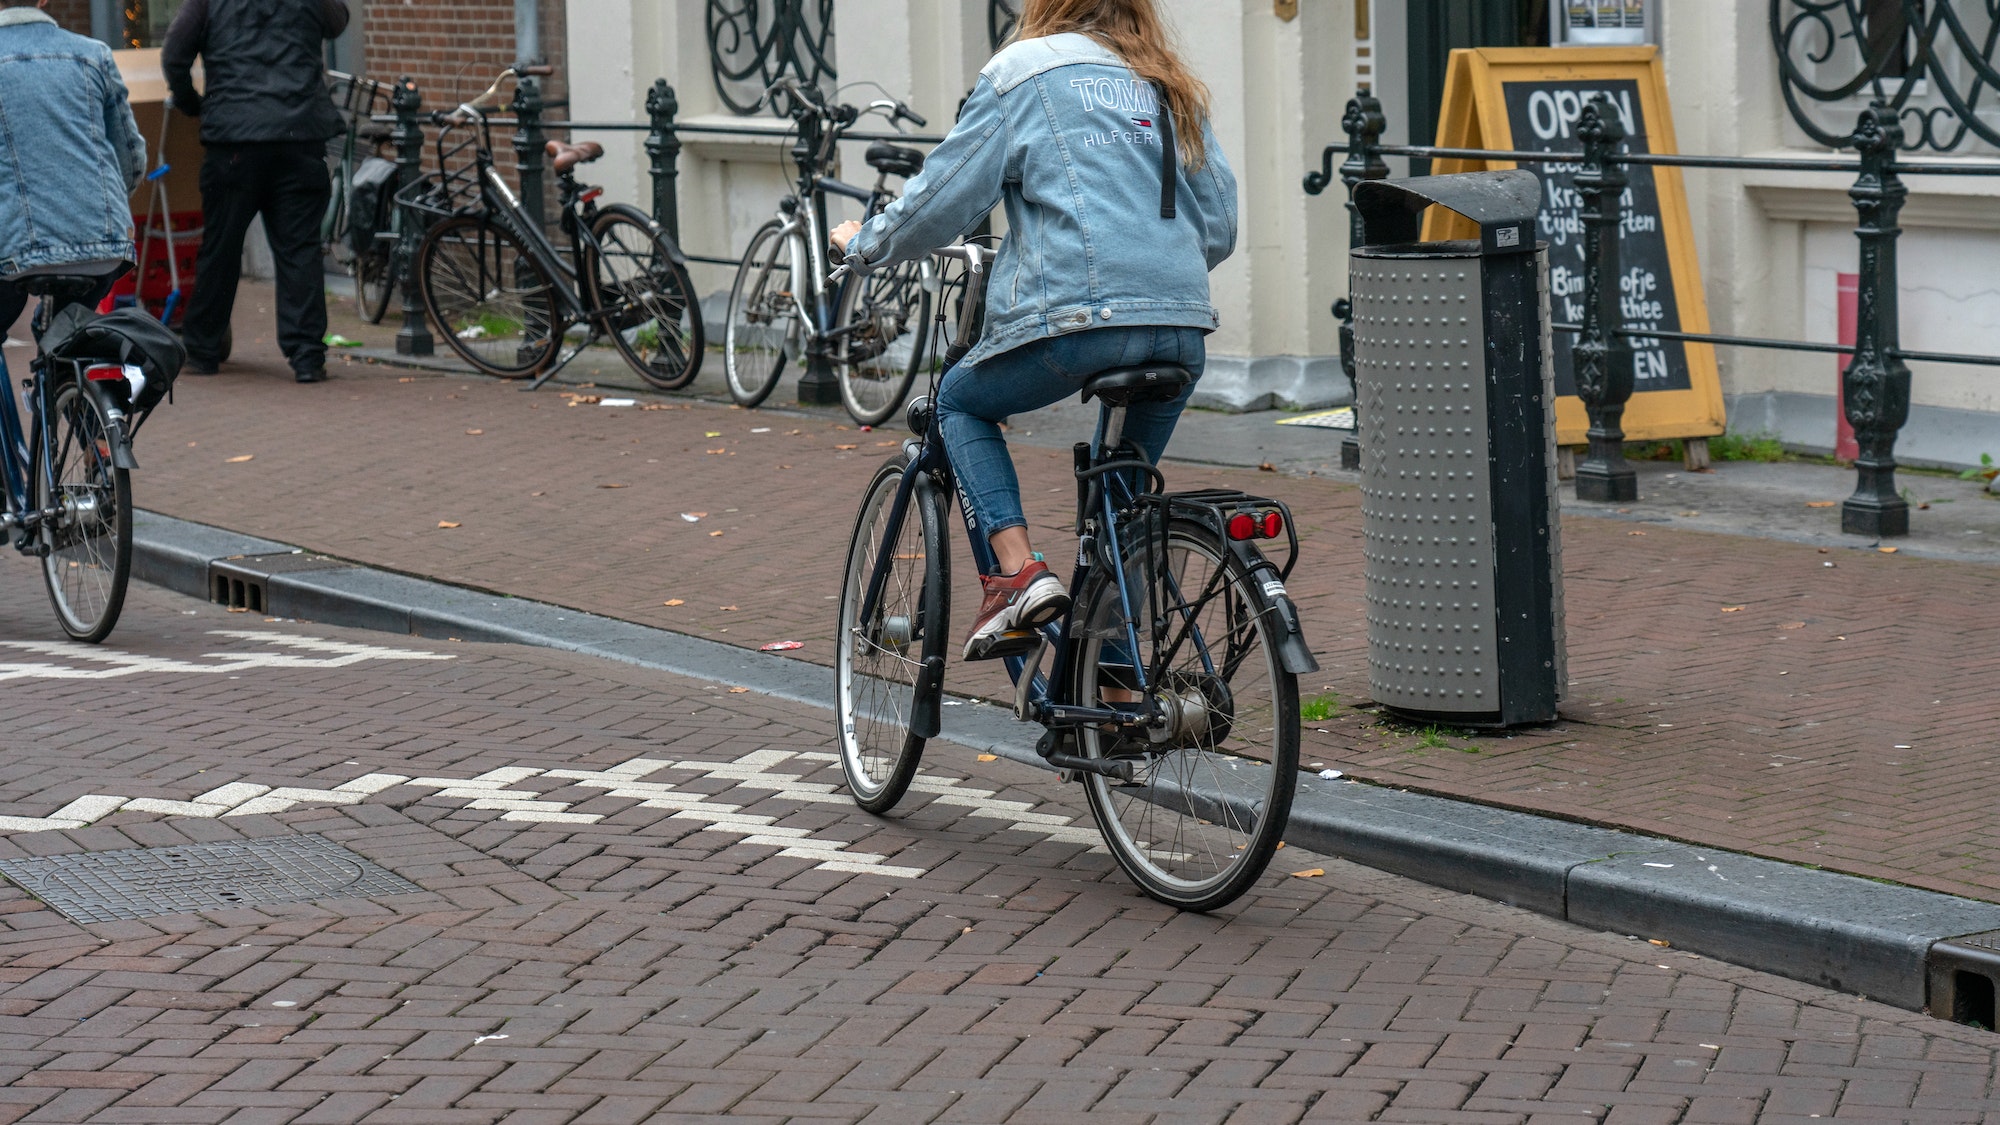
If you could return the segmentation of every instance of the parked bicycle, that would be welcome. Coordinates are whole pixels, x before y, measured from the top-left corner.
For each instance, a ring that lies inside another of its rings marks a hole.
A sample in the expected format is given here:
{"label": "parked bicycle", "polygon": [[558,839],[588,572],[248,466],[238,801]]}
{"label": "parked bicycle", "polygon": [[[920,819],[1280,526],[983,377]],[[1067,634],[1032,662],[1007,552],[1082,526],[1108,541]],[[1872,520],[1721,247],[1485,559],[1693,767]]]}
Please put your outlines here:
{"label": "parked bicycle", "polygon": [[[517,76],[549,74],[553,68],[537,66],[505,70],[485,92],[450,112],[435,112],[437,177],[398,192],[398,202],[435,220],[418,252],[415,268],[428,315],[452,349],[475,368],[503,378],[535,377],[538,388],[589,345],[607,337],[632,369],[655,388],[674,389],[687,385],[698,373],[705,345],[698,301],[679,247],[650,216],[629,204],[597,205],[602,188],[578,183],[575,169],[602,156],[600,144],[550,141],[546,147],[559,183],[560,229],[568,241],[567,260],[495,169],[487,111],[498,102],[503,84]],[[573,329],[582,335],[565,351]]]}
{"label": "parked bicycle", "polygon": [[381,323],[402,275],[401,235],[403,214],[394,201],[397,166],[384,152],[393,130],[372,118],[388,109],[394,86],[337,71],[328,71],[330,88],[345,127],[329,144],[334,182],[332,195],[322,221],[320,239],[325,252],[347,267],[354,283],[354,297],[357,314],[370,324]]}
{"label": "parked bicycle", "polygon": [[[1263,873],[1284,831],[1297,779],[1300,727],[1297,674],[1318,670],[1284,582],[1299,554],[1289,510],[1276,500],[1227,489],[1167,493],[1162,473],[1121,433],[1130,404],[1174,399],[1193,377],[1178,366],[1150,365],[1106,370],[1088,380],[1081,395],[1103,406],[1094,438],[1074,448],[1079,543],[1068,614],[1046,625],[1004,634],[986,656],[1003,659],[1015,684],[1014,715],[1045,726],[1037,748],[1044,760],[1084,786],[1090,810],[1119,866],[1150,896],[1184,910],[1209,911],[1236,899]],[[964,315],[930,392],[907,410],[911,436],[867,485],[848,551],[837,628],[837,719],[842,769],[857,804],[875,814],[893,808],[911,785],[927,740],[940,732],[950,601],[948,515],[957,487],[931,412],[939,381],[975,343],[977,316]],[[939,258],[963,263],[966,309],[981,309],[992,251],[972,243],[938,252]],[[998,571],[994,553],[968,515],[966,529],[973,558],[984,574]],[[1257,543],[1284,538],[1289,551],[1282,566],[1266,558]]]}
{"label": "parked bicycle", "polygon": [[41,559],[44,580],[61,629],[74,640],[95,643],[107,637],[117,622],[129,583],[133,545],[132,440],[178,374],[186,356],[176,335],[140,307],[99,315],[86,302],[131,267],[120,259],[40,267],[7,278],[41,299],[31,325],[38,347],[18,400],[4,362],[0,359],[0,485],[5,485],[0,530],[20,553]]}
{"label": "parked bicycle", "polygon": [[827,104],[816,88],[786,77],[767,90],[766,98],[783,97],[800,133],[797,189],[780,201],[777,215],[752,236],[737,272],[729,297],[724,345],[726,381],[733,400],[748,408],[761,404],[778,385],[789,364],[807,365],[812,357],[825,357],[838,379],[846,409],[859,424],[879,425],[899,411],[926,357],[925,341],[936,284],[936,267],[926,259],[829,284],[824,213],[828,195],[855,198],[871,218],[896,198],[889,177],[907,179],[922,170],[922,151],[883,142],[871,143],[865,161],[879,173],[873,188],[857,188],[825,173],[834,166],[838,142],[862,115],[878,112],[900,131],[903,121],[921,128],[928,123],[901,101],[884,97],[863,110],[844,104]]}

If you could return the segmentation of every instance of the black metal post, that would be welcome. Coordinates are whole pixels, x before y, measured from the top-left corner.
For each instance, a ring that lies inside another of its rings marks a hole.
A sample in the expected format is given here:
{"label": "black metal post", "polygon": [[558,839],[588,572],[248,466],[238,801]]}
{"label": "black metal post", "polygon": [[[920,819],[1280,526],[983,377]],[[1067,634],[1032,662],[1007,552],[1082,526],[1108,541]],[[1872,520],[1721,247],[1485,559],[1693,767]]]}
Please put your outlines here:
{"label": "black metal post", "polygon": [[[798,382],[797,401],[802,405],[823,405],[839,403],[841,399],[840,387],[830,359],[828,340],[822,335],[816,335],[808,342],[805,369]],[[791,151],[803,177],[813,171],[822,136],[821,125],[816,117],[808,115],[800,120],[797,140]],[[823,245],[828,231],[825,193],[816,193],[809,205],[815,209],[814,217]],[[812,312],[822,324],[829,323],[832,315],[832,300],[828,300]],[[808,248],[808,268],[815,252],[823,254],[828,250],[824,245],[818,248]]]}
{"label": "black metal post", "polygon": [[[1365,231],[1360,214],[1354,203],[1354,192],[1359,182],[1388,178],[1390,170],[1377,149],[1386,126],[1386,118],[1379,100],[1369,93],[1360,92],[1347,105],[1341,122],[1349,143],[1348,157],[1340,167],[1341,179],[1347,190],[1347,208],[1350,218],[1350,249],[1365,244]],[[1333,313],[1340,322],[1339,334],[1340,364],[1354,394],[1354,428],[1341,438],[1340,461],[1342,469],[1359,470],[1361,461],[1359,389],[1354,350],[1353,308],[1351,299],[1344,298],[1334,304]]]}
{"label": "black metal post", "polygon": [[[434,342],[427,325],[415,268],[417,249],[423,235],[416,212],[405,209],[400,217],[401,225],[395,260],[402,283],[403,298],[402,305],[403,322],[395,337],[395,350],[398,355],[425,356],[433,354]],[[415,79],[405,75],[398,82],[391,98],[391,106],[397,118],[392,138],[397,152],[399,192],[421,181],[424,135],[418,114],[423,103]]]}
{"label": "black metal post", "polygon": [[518,121],[511,141],[516,155],[520,197],[524,208],[539,226],[547,226],[545,175],[547,161],[545,147],[546,139],[540,123],[545,106],[539,82],[532,76],[522,76],[517,81],[509,108]]}
{"label": "black metal post", "polygon": [[1582,169],[1573,180],[1580,197],[1584,244],[1584,294],[1581,330],[1572,352],[1575,384],[1589,416],[1588,453],[1575,470],[1576,496],[1581,500],[1612,502],[1637,500],[1636,473],[1623,456],[1622,416],[1635,386],[1630,341],[1615,332],[1623,323],[1619,289],[1621,266],[1619,239],[1620,211],[1628,178],[1616,158],[1617,145],[1626,136],[1616,111],[1604,94],[1595,95],[1581,112],[1577,133],[1583,145]]}
{"label": "black metal post", "polygon": [[1843,407],[1858,444],[1856,489],[1842,507],[1842,531],[1879,538],[1908,535],[1909,505],[1896,490],[1894,448],[1898,432],[1908,419],[1912,374],[1896,353],[1900,345],[1897,259],[1898,217],[1908,191],[1895,170],[1895,159],[1904,137],[1896,111],[1878,101],[1862,114],[1853,138],[1863,168],[1849,194],[1858,212],[1859,266],[1855,351],[1843,382]]}
{"label": "black metal post", "polygon": [[653,218],[677,245],[680,240],[677,191],[678,158],[682,145],[678,138],[675,120],[679,107],[676,93],[664,78],[659,78],[650,88],[645,103],[651,127],[644,144],[651,160],[650,169],[653,200]]}

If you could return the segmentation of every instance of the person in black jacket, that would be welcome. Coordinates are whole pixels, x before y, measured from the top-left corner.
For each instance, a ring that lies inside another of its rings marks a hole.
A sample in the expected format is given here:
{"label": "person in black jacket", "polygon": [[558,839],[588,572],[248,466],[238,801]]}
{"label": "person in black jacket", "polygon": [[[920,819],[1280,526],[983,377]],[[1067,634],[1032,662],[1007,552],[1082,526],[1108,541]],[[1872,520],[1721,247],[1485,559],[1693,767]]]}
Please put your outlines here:
{"label": "person in black jacket", "polygon": [[[324,381],[327,320],[319,231],[331,189],[324,142],[340,130],[321,60],[323,42],[342,33],[350,17],[345,0],[186,0],[170,25],[160,61],[177,109],[200,118],[205,157],[200,177],[205,222],[193,291],[183,328],[190,373],[215,374],[239,279],[243,242],[251,219],[261,213],[275,264],[278,341],[300,383]],[[196,93],[190,71],[198,54],[204,65],[205,91]]]}

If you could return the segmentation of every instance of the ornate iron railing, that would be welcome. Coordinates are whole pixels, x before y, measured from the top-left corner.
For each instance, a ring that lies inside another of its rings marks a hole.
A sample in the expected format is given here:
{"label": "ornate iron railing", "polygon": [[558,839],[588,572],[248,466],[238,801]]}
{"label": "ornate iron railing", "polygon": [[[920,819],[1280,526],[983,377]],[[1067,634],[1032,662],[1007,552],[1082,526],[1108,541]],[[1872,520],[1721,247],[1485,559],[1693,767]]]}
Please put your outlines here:
{"label": "ornate iron railing", "polygon": [[1021,0],[989,0],[988,11],[989,35],[992,48],[997,51],[1011,36],[1018,21]]}
{"label": "ornate iron railing", "polygon": [[809,85],[827,85],[837,76],[832,58],[834,0],[707,0],[706,27],[714,84],[723,103],[740,116],[757,112],[764,91],[781,76],[790,75]]}
{"label": "ornate iron railing", "polygon": [[1880,103],[1892,109],[1901,125],[1903,150],[1951,152],[1972,140],[2000,149],[2000,68],[1996,64],[1996,45],[2000,45],[2000,0],[1770,0],[1770,28],[1784,96],[1795,122],[1815,141],[1835,148],[1854,147],[1858,137],[1850,127],[1863,103]]}

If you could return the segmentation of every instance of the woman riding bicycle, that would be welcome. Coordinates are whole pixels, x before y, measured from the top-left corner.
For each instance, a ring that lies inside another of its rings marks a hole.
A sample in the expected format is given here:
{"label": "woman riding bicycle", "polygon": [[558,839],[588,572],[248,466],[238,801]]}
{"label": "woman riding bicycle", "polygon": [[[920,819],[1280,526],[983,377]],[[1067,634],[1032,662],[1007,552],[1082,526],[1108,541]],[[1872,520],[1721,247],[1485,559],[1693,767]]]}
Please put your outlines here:
{"label": "woman riding bicycle", "polygon": [[[1026,0],[1016,39],[985,65],[955,127],[896,202],[867,224],[845,223],[831,237],[857,271],[912,259],[957,240],[1004,200],[1009,233],[992,268],[982,341],[944,378],[936,418],[962,493],[997,556],[1000,574],[981,576],[984,597],[965,649],[969,659],[984,638],[1050,621],[1069,608],[1065,588],[1033,551],[1000,421],[1077,395],[1089,377],[1110,368],[1155,363],[1179,365],[1198,377],[1205,363],[1204,336],[1218,325],[1206,275],[1232,252],[1237,238],[1236,183],[1208,122],[1208,90],[1178,58],[1152,0]],[[1124,434],[1157,463],[1193,390],[1192,381],[1174,401],[1131,405]]]}

